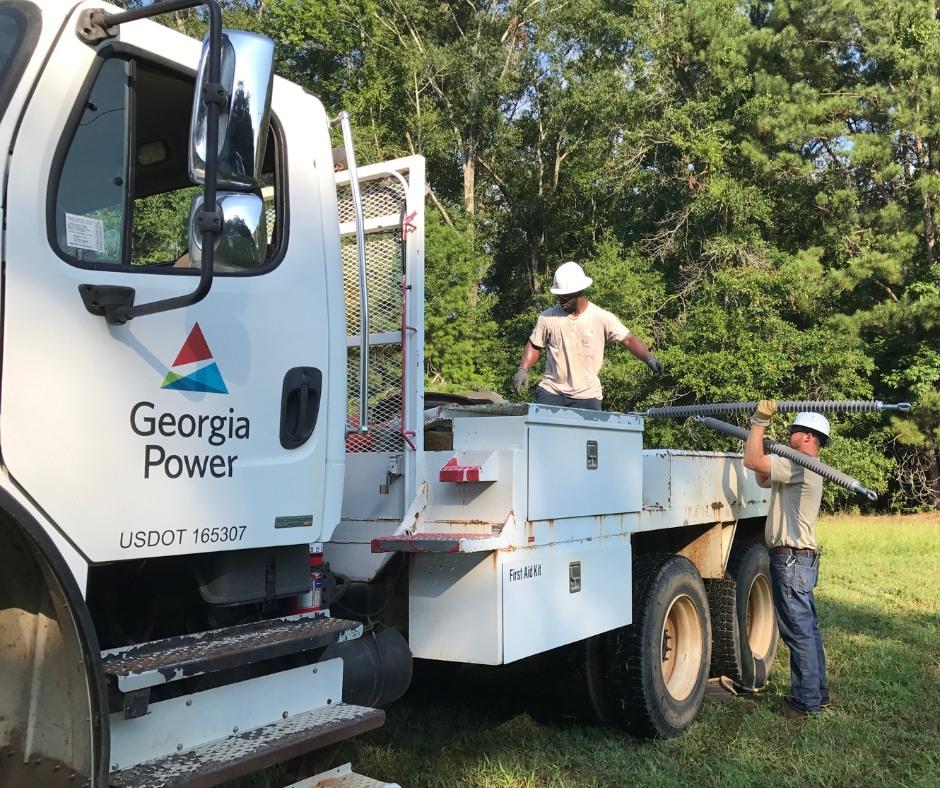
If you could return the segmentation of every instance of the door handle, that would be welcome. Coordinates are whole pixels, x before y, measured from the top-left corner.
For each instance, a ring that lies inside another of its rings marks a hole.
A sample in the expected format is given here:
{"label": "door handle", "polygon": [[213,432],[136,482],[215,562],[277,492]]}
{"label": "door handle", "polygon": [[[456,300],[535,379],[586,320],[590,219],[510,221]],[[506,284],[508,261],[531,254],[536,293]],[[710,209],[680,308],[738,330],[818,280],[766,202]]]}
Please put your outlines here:
{"label": "door handle", "polygon": [[315,428],[318,416],[322,385],[322,374],[319,369],[312,367],[295,367],[285,374],[282,390],[280,432],[280,442],[285,449],[294,449],[304,444],[311,436]]}

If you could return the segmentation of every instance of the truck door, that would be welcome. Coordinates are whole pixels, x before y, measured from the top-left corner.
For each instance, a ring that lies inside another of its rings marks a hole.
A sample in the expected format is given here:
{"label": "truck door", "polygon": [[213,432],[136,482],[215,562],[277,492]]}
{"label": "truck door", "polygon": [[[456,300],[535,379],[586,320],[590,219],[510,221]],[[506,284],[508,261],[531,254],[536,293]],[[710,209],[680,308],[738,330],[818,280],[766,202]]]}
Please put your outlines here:
{"label": "truck door", "polygon": [[[123,24],[118,37],[92,48],[75,36],[75,10],[37,81],[13,144],[6,197],[0,450],[10,475],[90,560],[97,561],[319,541],[324,522],[338,519],[343,447],[344,369],[332,380],[331,355],[341,360],[345,345],[341,276],[334,283],[326,269],[340,260],[326,118],[319,102],[285,82],[276,81],[265,169],[269,245],[264,263],[246,270],[217,268],[210,295],[196,305],[111,325],[88,312],[79,291],[85,285],[133,287],[137,304],[192,292],[198,272],[188,266],[187,241],[190,201],[199,190],[187,177],[188,132],[199,43],[149,21]],[[289,231],[287,224],[287,185],[304,212]],[[285,136],[303,129],[292,142],[289,162]],[[318,179],[315,160],[321,150],[324,174]]]}

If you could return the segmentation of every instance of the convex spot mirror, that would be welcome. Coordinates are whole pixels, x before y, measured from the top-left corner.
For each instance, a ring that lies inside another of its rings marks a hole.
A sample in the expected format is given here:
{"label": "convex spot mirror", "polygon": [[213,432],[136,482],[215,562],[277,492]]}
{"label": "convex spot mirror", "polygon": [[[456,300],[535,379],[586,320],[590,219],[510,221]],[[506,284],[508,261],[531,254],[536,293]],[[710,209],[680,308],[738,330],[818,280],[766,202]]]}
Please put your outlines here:
{"label": "convex spot mirror", "polygon": [[[244,31],[222,30],[220,81],[227,94],[226,104],[220,110],[218,153],[218,189],[252,190],[259,187],[268,133],[273,75],[274,44],[268,37]],[[204,184],[206,176],[206,152],[207,108],[202,99],[203,87],[207,80],[208,40],[204,40],[197,76],[190,133],[189,174],[194,183]]]}
{"label": "convex spot mirror", "polygon": [[[257,195],[232,192],[220,192],[217,196],[217,205],[222,215],[222,229],[215,241],[213,267],[215,271],[237,271],[257,268],[265,262],[267,251],[267,232],[264,200]],[[197,227],[197,217],[203,206],[203,196],[196,196],[190,208],[189,240],[190,266],[200,268],[202,261],[203,237]]]}

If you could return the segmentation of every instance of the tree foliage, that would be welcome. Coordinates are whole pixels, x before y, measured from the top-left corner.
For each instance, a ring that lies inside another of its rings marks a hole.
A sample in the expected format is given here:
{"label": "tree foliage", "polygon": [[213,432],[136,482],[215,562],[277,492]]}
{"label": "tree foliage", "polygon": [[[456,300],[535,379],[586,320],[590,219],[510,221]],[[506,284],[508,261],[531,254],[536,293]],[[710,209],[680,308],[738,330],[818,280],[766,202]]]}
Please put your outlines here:
{"label": "tree foliage", "polygon": [[[619,314],[667,362],[667,378],[655,382],[630,355],[613,348],[603,374],[607,408],[627,410],[656,404],[778,398],[875,398],[916,403],[911,418],[836,417],[837,436],[826,458],[907,507],[940,504],[940,253],[936,213],[940,204],[940,27],[935,0],[754,0],[746,5],[730,0],[583,0],[578,3],[520,0],[339,0],[326,4],[303,0],[241,0],[227,6],[228,24],[260,30],[276,40],[279,70],[321,96],[331,112],[345,107],[353,113],[364,161],[416,152],[426,156],[437,220],[428,222],[428,361],[431,386],[497,386],[508,394],[508,379],[537,311],[550,303],[545,285],[557,263],[580,259],[596,281],[591,299]],[[660,445],[728,448],[725,439],[674,423],[654,423],[647,436]],[[836,490],[830,506],[852,503]]]}

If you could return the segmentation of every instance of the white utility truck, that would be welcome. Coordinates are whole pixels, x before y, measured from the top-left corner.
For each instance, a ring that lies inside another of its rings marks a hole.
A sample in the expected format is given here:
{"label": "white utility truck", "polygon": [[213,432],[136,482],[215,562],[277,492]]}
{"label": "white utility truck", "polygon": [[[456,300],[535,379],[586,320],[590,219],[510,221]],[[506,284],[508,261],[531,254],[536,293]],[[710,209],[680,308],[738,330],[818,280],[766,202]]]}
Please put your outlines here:
{"label": "white utility truck", "polygon": [[[498,665],[559,648],[570,650],[597,719],[644,735],[675,736],[696,718],[710,673],[727,675],[748,689],[764,684],[777,639],[761,532],[767,497],[735,455],[643,450],[641,417],[515,404],[463,404],[423,393],[423,274],[424,162],[419,156],[357,168],[346,114],[331,122],[317,98],[272,74],[273,46],[261,36],[222,29],[217,2],[205,0],[210,32],[204,45],[144,17],[199,5],[198,0],[174,0],[129,11],[95,2],[0,0],[0,144],[4,145],[0,393],[0,787],[210,785],[312,752],[306,773],[337,742],[382,724],[384,707],[408,689],[412,655],[431,660]],[[330,125],[342,127],[346,162],[334,166]],[[353,784],[357,775],[329,773],[330,785]]]}

